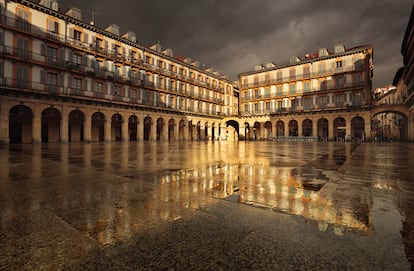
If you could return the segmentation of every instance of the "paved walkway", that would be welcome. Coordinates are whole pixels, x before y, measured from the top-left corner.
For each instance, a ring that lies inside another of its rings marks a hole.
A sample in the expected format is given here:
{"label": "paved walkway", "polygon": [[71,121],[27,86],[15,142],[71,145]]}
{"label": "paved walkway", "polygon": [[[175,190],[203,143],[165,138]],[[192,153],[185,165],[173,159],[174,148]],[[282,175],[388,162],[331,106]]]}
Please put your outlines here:
{"label": "paved walkway", "polygon": [[414,231],[413,226],[414,174],[413,145],[393,143],[352,145],[347,143],[287,142],[225,143],[197,142],[158,143],[115,143],[27,145],[0,146],[0,270],[410,270],[413,263]]}

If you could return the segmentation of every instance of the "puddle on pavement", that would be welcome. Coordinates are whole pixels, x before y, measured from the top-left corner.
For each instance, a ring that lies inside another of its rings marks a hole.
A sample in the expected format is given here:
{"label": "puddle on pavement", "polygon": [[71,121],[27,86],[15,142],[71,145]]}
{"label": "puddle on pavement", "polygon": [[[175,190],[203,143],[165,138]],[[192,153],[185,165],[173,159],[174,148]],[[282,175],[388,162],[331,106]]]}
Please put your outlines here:
{"label": "puddle on pavement", "polygon": [[323,172],[308,165],[296,168],[286,167],[277,167],[269,165],[234,164],[219,164],[204,168],[189,169],[172,172],[161,178],[161,185],[167,185],[171,183],[178,183],[181,188],[194,193],[205,194],[228,201],[295,215],[303,217],[306,221],[317,223],[320,230],[325,232],[331,224],[335,234],[340,235],[347,229],[358,232],[368,232],[370,227],[368,217],[368,211],[363,214],[357,211],[337,205],[334,199],[326,196],[322,196],[319,192],[330,179]]}

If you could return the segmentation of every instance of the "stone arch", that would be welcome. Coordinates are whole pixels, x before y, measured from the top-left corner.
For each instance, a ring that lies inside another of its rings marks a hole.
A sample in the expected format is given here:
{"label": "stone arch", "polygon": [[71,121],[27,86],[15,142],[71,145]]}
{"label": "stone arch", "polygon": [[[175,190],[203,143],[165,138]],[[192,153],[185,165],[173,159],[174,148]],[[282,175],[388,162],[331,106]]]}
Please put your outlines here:
{"label": "stone arch", "polygon": [[276,123],[276,136],[279,137],[284,137],[285,135],[285,125],[283,121],[282,120],[278,120]]}
{"label": "stone arch", "polygon": [[33,112],[31,108],[25,105],[16,105],[11,107],[9,111],[9,139],[10,143],[31,143],[33,139],[32,131],[33,129]]}
{"label": "stone arch", "polygon": [[337,140],[341,141],[345,141],[346,137],[346,122],[345,118],[341,117],[336,117],[338,118],[335,118],[333,123],[334,129],[334,139]]}
{"label": "stone arch", "polygon": [[314,136],[313,135],[312,130],[313,124],[312,120],[311,120],[307,118],[308,119],[303,120],[302,125],[302,135],[306,137]]}
{"label": "stone arch", "polygon": [[265,138],[270,139],[272,139],[273,135],[272,125],[271,121],[266,121],[264,125],[264,128],[266,133]]}
{"label": "stone arch", "polygon": [[187,126],[188,132],[188,140],[193,140],[194,138],[194,127],[193,122],[191,119],[188,123],[188,128]]}
{"label": "stone arch", "polygon": [[249,123],[247,122],[245,122],[244,125],[245,139],[249,139],[252,137],[252,133],[251,129],[252,130]]}
{"label": "stone arch", "polygon": [[144,118],[144,130],[143,128],[144,136],[143,134],[144,140],[150,140],[151,131],[152,127],[152,118],[148,116]]}
{"label": "stone arch", "polygon": [[289,121],[288,126],[289,136],[297,137],[298,135],[298,124],[297,120],[295,120],[293,119]]}
{"label": "stone arch", "polygon": [[261,139],[260,134],[261,136],[261,126],[260,122],[258,122],[256,121],[253,126],[253,139],[256,140]]}
{"label": "stone arch", "polygon": [[97,141],[101,142],[105,140],[105,123],[106,119],[105,115],[101,112],[95,112],[92,116],[92,120],[91,129],[92,129],[91,133],[91,137],[92,141]]}
{"label": "stone arch", "polygon": [[351,119],[351,135],[352,139],[360,140],[364,140],[366,135],[365,134],[365,123],[364,119],[360,116],[356,116]]}
{"label": "stone arch", "polygon": [[328,140],[329,134],[329,122],[325,117],[324,119],[323,117],[319,119],[317,123],[317,132],[318,140]]}
{"label": "stone arch", "polygon": [[42,111],[41,128],[41,138],[43,143],[53,143],[60,142],[60,136],[61,112],[57,109],[53,107],[48,107]]}
{"label": "stone arch", "polygon": [[69,142],[80,142],[84,140],[84,130],[85,114],[81,111],[78,109],[74,110],[73,110],[69,113],[68,134],[68,138]]}
{"label": "stone arch", "polygon": [[111,138],[115,139],[115,141],[122,141],[122,128],[123,118],[121,114],[117,113],[113,115],[111,119]]}
{"label": "stone arch", "polygon": [[409,125],[408,116],[403,113],[399,111],[381,111],[371,117],[371,136],[379,140],[389,140],[406,141],[409,139],[408,136]]}
{"label": "stone arch", "polygon": [[172,140],[176,139],[175,130],[175,121],[172,117],[168,122],[168,140]]}
{"label": "stone arch", "polygon": [[138,139],[138,127],[139,123],[138,118],[136,115],[131,115],[128,119],[128,126],[129,140],[132,141],[137,141]]}
{"label": "stone arch", "polygon": [[156,140],[164,140],[163,135],[165,123],[164,119],[161,117],[160,116],[157,120],[156,125]]}

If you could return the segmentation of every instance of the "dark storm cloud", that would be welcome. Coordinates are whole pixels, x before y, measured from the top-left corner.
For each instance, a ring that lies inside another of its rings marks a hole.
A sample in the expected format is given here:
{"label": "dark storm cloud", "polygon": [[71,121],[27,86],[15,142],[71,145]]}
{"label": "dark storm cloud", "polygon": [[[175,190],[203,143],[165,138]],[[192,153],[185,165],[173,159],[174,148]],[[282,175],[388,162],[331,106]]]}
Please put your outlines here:
{"label": "dark storm cloud", "polygon": [[148,1],[59,0],[62,11],[73,5],[83,10],[84,20],[89,22],[92,11],[99,12],[95,17],[95,22],[98,27],[103,28],[112,23],[119,24],[122,33],[130,30],[136,33],[140,44],[147,46],[153,45],[159,40],[164,48],[171,48],[175,55],[180,55],[200,61],[207,67],[212,67],[228,75],[230,79],[236,79],[238,73],[252,70],[255,65],[270,62],[284,64],[288,62],[290,56],[296,55],[302,57],[307,53],[316,52],[320,46],[332,49],[335,44],[343,44],[348,48],[361,45],[372,45],[374,49],[374,59],[375,71],[374,86],[383,86],[392,82],[395,72],[403,64],[400,52],[401,43],[412,6],[411,0],[374,0],[370,1],[352,0],[343,1],[329,0],[209,0],[154,0]]}

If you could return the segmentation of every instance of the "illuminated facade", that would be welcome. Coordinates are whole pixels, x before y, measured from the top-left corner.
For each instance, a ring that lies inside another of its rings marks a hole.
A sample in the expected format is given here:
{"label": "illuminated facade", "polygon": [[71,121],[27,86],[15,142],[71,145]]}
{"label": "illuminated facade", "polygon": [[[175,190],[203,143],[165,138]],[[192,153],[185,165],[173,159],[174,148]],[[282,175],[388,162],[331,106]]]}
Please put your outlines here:
{"label": "illuminated facade", "polygon": [[348,49],[341,45],[337,45],[331,53],[325,48],[321,48],[318,53],[306,55],[304,59],[297,57],[292,57],[289,64],[279,65],[273,63],[257,66],[254,71],[239,74],[240,88],[240,112],[245,132],[246,138],[263,138],[310,137],[328,139],[343,138],[347,135],[353,137],[363,137],[370,134],[370,118],[369,109],[372,103],[373,50],[370,46],[365,46]]}
{"label": "illuminated facade", "polygon": [[188,58],[174,57],[171,49],[162,50],[159,44],[147,48],[138,44],[134,33],[128,32],[121,35],[118,25],[111,25],[104,30],[96,28],[93,23],[82,22],[82,13],[79,9],[71,8],[65,13],[60,12],[57,0],[42,0],[38,3],[24,0],[7,1],[0,0],[1,11],[0,34],[1,49],[0,78],[1,91],[0,100],[1,120],[0,141],[4,143],[15,142],[57,142],[135,140],[211,140],[218,139],[225,133],[220,130],[225,126],[224,117],[237,114],[234,84],[216,71],[209,69],[201,69],[199,62]]}

